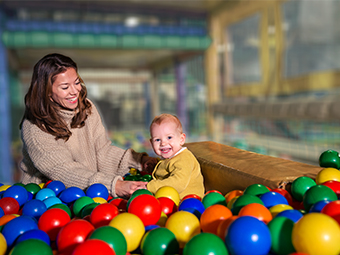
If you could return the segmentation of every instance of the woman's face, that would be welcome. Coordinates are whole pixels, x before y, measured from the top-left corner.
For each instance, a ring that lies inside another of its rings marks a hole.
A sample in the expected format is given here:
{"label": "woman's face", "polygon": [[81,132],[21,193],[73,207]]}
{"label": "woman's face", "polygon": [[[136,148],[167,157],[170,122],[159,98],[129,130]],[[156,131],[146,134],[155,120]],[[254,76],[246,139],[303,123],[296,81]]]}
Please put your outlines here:
{"label": "woman's face", "polygon": [[57,75],[55,80],[52,85],[52,94],[51,99],[58,104],[64,108],[72,110],[76,109],[78,105],[78,100],[79,94],[82,88],[80,80],[77,74],[75,69],[69,67],[66,71]]}

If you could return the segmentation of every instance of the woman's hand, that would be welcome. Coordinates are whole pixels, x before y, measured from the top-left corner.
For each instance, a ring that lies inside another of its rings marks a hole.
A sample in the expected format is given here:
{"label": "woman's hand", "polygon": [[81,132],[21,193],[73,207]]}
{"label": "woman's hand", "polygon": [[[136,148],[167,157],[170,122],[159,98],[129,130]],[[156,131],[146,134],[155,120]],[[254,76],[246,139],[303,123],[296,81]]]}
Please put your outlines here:
{"label": "woman's hand", "polygon": [[142,157],[142,163],[141,161],[142,166],[142,170],[148,173],[151,173],[154,169],[157,163],[158,163],[158,159],[153,157],[145,156]]}
{"label": "woman's hand", "polygon": [[129,181],[117,180],[115,188],[115,192],[117,195],[118,196],[124,198],[129,198],[133,192],[139,189],[146,189],[146,184],[147,186],[148,182],[134,181]]}

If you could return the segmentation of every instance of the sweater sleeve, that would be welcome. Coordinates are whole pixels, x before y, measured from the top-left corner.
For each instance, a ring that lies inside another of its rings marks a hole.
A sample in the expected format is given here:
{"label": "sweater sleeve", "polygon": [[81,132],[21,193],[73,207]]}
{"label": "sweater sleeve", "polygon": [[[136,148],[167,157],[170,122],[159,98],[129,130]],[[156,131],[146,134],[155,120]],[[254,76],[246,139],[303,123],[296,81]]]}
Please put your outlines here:
{"label": "sweater sleeve", "polygon": [[149,182],[147,186],[148,190],[155,194],[157,190],[161,187],[166,186],[170,186],[176,189],[180,193],[184,191],[187,187],[190,181],[191,175],[194,167],[194,163],[190,158],[183,157],[184,153],[181,153],[169,161],[165,160],[164,162],[159,164],[159,167],[164,169],[155,170],[158,171],[166,171],[170,174],[163,179],[154,179]]}

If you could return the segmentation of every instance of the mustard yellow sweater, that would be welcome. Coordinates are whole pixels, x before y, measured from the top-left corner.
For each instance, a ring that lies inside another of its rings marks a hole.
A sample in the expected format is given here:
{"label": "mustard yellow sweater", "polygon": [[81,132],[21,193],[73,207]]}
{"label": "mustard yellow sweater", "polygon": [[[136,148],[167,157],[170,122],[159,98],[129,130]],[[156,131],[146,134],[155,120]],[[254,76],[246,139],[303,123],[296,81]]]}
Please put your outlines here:
{"label": "mustard yellow sweater", "polygon": [[22,183],[44,183],[49,180],[58,180],[64,183],[66,187],[75,186],[84,189],[95,183],[101,183],[105,185],[113,196],[116,196],[115,191],[115,187],[116,181],[129,172],[130,167],[141,169],[141,158],[144,153],[136,153],[131,149],[125,150],[111,145],[111,141],[108,137],[100,116],[94,104],[92,104],[92,112],[85,121],[85,126],[81,128],[71,128],[70,124],[75,112],[74,111],[62,110],[60,113],[68,125],[72,134],[67,142],[61,139],[55,140],[54,136],[41,130],[39,127],[26,120],[23,123],[21,131],[23,159],[20,165],[22,172]]}
{"label": "mustard yellow sweater", "polygon": [[161,187],[166,186],[170,186],[176,189],[179,194],[181,199],[187,195],[191,194],[195,194],[201,197],[203,197],[205,191],[204,189],[203,174],[202,176],[199,163],[195,157],[188,149],[184,148],[180,153],[169,159],[165,159],[158,162],[152,174],[153,178],[148,184],[146,188],[154,194]]}

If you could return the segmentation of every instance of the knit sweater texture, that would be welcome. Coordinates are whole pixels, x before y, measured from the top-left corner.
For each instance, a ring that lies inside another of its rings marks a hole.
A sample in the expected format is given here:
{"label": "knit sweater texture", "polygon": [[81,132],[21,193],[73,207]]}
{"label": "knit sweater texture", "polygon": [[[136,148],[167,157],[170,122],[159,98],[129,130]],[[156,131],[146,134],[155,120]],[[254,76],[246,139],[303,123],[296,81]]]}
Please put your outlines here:
{"label": "knit sweater texture", "polygon": [[153,178],[148,184],[146,188],[154,194],[155,194],[160,187],[169,186],[175,188],[179,194],[181,199],[187,195],[191,194],[195,194],[201,197],[203,197],[205,191],[204,186],[204,181],[199,162],[197,160],[193,154],[186,148],[178,154],[171,158],[160,160],[156,166],[152,174]]}
{"label": "knit sweater texture", "polygon": [[22,172],[22,184],[33,183],[39,184],[45,183],[49,180],[58,180],[64,183],[66,187],[76,186],[84,190],[91,185],[97,183],[104,184],[108,189],[111,195],[116,196],[115,189],[116,181],[129,172],[130,168],[141,169],[141,157],[145,154],[141,153],[137,153],[131,149],[126,150],[113,146],[111,141],[108,137],[99,113],[92,101],[92,111],[85,121],[85,126],[78,128],[71,128],[70,125],[75,112],[67,110],[61,110],[60,114],[67,124],[69,129],[72,133],[68,141],[61,139],[56,140],[54,136],[48,133],[43,131],[36,125],[27,120],[24,120],[21,131],[23,159],[20,164]]}

